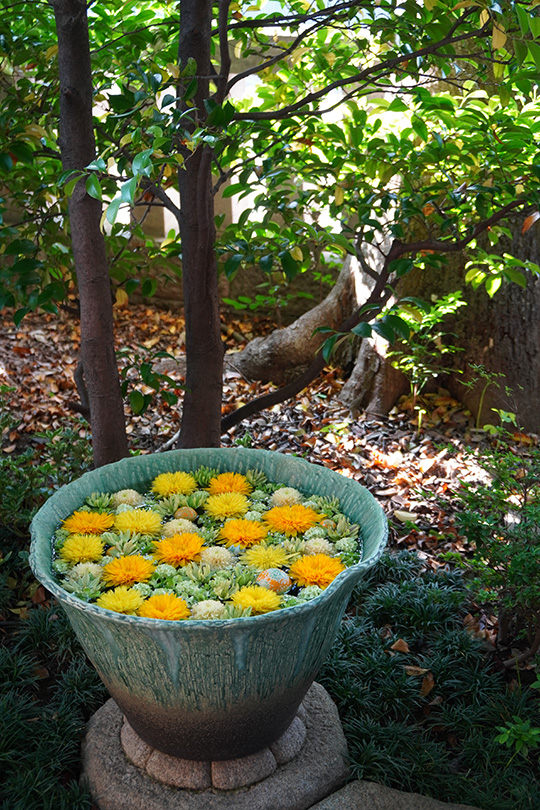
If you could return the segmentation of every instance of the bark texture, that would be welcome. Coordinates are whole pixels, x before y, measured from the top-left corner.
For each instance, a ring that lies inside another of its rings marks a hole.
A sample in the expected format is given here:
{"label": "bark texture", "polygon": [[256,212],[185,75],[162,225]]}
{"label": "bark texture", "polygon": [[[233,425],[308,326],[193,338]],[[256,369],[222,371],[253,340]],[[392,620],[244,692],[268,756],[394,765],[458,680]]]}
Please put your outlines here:
{"label": "bark texture", "polygon": [[[333,288],[323,301],[283,329],[277,329],[265,337],[253,339],[243,351],[230,356],[230,364],[245,377],[279,385],[287,384],[290,380],[307,369],[327,335],[313,332],[317,327],[326,326],[336,328],[354,312],[367,296],[362,296],[360,289],[360,274],[356,260],[348,256]],[[351,351],[351,342],[344,345]]]}
{"label": "bark texture", "polygon": [[[224,346],[221,337],[217,272],[214,249],[215,233],[211,167],[212,153],[208,146],[200,146],[193,152],[183,150],[185,162],[179,173],[180,211],[179,221],[182,249],[186,342],[186,386],[181,429],[178,446],[183,448],[220,445],[220,430]],[[190,126],[193,130],[205,117],[204,101],[209,95],[209,77],[211,73],[210,50],[212,18],[212,0],[180,0],[179,64],[183,67],[191,57],[197,62],[197,91],[190,104],[192,119]],[[181,85],[179,96],[185,93],[186,87]],[[179,105],[186,110],[186,101]]]}
{"label": "bark texture", "polygon": [[[128,455],[122,400],[115,355],[111,289],[105,243],[100,229],[101,203],[86,193],[84,178],[76,186],[69,203],[69,213],[72,246],[80,299],[81,317],[81,341],[80,356],[88,399],[92,432],[94,465],[99,466],[117,460]],[[86,6],[85,0],[50,0],[54,10],[58,42],[58,53],[60,88],[60,125],[59,144],[64,170],[81,169],[94,159],[95,153],[92,112],[92,81]]]}

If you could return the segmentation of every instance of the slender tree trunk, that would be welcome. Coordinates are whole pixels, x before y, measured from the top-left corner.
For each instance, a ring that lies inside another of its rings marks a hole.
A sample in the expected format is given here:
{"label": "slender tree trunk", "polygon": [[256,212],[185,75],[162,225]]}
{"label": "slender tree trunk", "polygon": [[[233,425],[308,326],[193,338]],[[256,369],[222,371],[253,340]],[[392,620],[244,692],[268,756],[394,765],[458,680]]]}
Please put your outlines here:
{"label": "slender tree trunk", "polygon": [[[186,341],[186,387],[179,447],[220,446],[220,429],[224,346],[221,337],[216,259],[214,249],[215,238],[214,203],[212,188],[212,150],[207,146],[200,146],[193,152],[184,149],[185,163],[179,172],[180,212]],[[212,18],[212,0],[180,0],[180,15],[179,64],[185,66],[189,58],[196,59],[197,92],[189,103],[192,118],[191,129],[201,124],[206,116],[204,101],[209,96],[209,77],[211,73],[210,50]],[[179,96],[184,93],[191,77],[182,83]],[[186,102],[180,102],[182,109],[188,109]]]}
{"label": "slender tree trunk", "polygon": [[[86,194],[84,178],[76,186],[69,203],[71,238],[81,307],[81,344],[80,355],[89,403],[92,434],[94,463],[96,467],[119,459],[128,455],[122,399],[115,356],[111,291],[104,238],[100,229],[101,203]],[[92,81],[86,8],[86,0],[50,0],[54,9],[58,42],[58,53],[60,88],[60,128],[59,143],[64,170],[81,169],[95,158],[95,147],[92,114]]]}

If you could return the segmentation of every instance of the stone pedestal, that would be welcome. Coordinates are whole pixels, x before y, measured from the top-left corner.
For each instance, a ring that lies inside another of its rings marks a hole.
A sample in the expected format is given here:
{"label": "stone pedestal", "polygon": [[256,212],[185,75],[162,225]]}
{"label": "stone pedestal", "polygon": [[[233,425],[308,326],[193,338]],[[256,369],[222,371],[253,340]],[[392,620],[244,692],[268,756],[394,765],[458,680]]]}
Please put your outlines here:
{"label": "stone pedestal", "polygon": [[308,692],[293,722],[281,738],[267,748],[250,756],[219,762],[200,762],[180,759],[166,755],[153,749],[140,739],[126,721],[116,703],[111,699],[91,717],[83,745],[83,777],[88,782],[93,799],[101,810],[271,810],[305,810],[342,786],[347,779],[347,747],[336,708],[323,687],[315,683]]}

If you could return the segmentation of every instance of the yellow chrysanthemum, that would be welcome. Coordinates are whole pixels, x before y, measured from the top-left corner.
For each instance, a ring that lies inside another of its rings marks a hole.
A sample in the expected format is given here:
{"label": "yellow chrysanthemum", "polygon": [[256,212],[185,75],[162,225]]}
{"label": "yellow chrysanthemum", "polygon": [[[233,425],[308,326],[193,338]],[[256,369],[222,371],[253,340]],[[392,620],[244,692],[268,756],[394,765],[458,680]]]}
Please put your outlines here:
{"label": "yellow chrysanthemum", "polygon": [[248,482],[244,476],[238,473],[228,472],[219,475],[209,480],[208,490],[211,495],[215,495],[225,493],[235,492],[246,495],[249,495],[252,490],[252,486]]}
{"label": "yellow chrysanthemum", "polygon": [[102,540],[98,535],[88,534],[74,534],[67,538],[60,552],[61,558],[72,564],[87,562],[91,562],[99,560],[103,555],[104,548]]}
{"label": "yellow chrysanthemum", "polygon": [[240,558],[241,562],[251,566],[259,570],[264,570],[270,568],[281,568],[286,566],[289,560],[289,556],[284,549],[279,546],[256,545],[246,551]]}
{"label": "yellow chrysanthemum", "polygon": [[292,564],[289,570],[290,576],[301,586],[317,585],[324,590],[345,568],[345,567],[338,558],[334,558],[324,554],[315,554],[317,555],[304,556]]}
{"label": "yellow chrysanthemum", "polygon": [[73,534],[86,534],[97,535],[106,531],[112,527],[115,519],[113,514],[82,511],[76,511],[69,517],[63,521],[62,528]]}
{"label": "yellow chrysanthemum", "polygon": [[198,561],[204,540],[200,535],[193,533],[182,533],[154,542],[155,550],[155,556],[161,563],[165,563],[176,567],[183,566],[192,561]]}
{"label": "yellow chrysanthemum", "polygon": [[243,516],[248,510],[249,505],[247,497],[241,493],[233,492],[229,492],[209,496],[204,505],[206,512],[214,518],[220,520]]}
{"label": "yellow chrysanthemum", "polygon": [[198,487],[194,477],[186,472],[179,471],[177,472],[160,474],[154,480],[152,486],[152,492],[161,497],[166,497],[175,494],[189,495]]}
{"label": "yellow chrysanthemum", "polygon": [[156,512],[152,510],[142,509],[133,509],[128,511],[122,512],[116,515],[114,525],[119,532],[126,531],[132,534],[137,533],[148,535],[153,535],[159,533],[161,529],[161,516]]}
{"label": "yellow chrysanthemum", "polygon": [[103,575],[104,580],[110,585],[125,585],[129,586],[141,582],[147,581],[151,576],[154,570],[154,563],[146,559],[140,555],[131,555],[116,558],[104,566]]}
{"label": "yellow chrysanthemum", "polygon": [[177,621],[188,618],[190,614],[187,604],[184,600],[172,594],[156,594],[145,600],[138,611],[138,615],[143,617]]}
{"label": "yellow chrysanthemum", "polygon": [[279,507],[275,507],[264,514],[263,518],[266,522],[271,530],[285,534],[289,536],[295,536],[300,533],[303,533],[320,521],[322,516],[309,507],[298,504],[294,504]]}
{"label": "yellow chrysanthemum", "polygon": [[220,538],[226,546],[238,545],[242,547],[247,548],[254,544],[258,543],[266,537],[268,532],[267,528],[260,522],[243,519],[230,519],[225,523],[220,532]]}
{"label": "yellow chrysanthemum", "polygon": [[135,589],[124,586],[119,586],[113,590],[107,591],[100,596],[97,601],[97,606],[117,612],[131,615],[136,613],[144,600],[143,596]]}
{"label": "yellow chrysanthemum", "polygon": [[256,585],[252,586],[245,586],[231,596],[233,604],[244,609],[251,608],[252,615],[263,614],[278,609],[281,603],[279,595],[272,591],[262,587]]}

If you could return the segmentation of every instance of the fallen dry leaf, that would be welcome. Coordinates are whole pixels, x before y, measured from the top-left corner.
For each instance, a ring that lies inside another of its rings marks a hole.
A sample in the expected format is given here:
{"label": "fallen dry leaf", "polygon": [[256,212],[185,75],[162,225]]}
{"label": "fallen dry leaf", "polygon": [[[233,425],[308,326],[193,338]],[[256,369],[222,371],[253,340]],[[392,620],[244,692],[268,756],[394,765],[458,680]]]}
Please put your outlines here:
{"label": "fallen dry leaf", "polygon": [[396,651],[406,653],[410,651],[408,643],[404,640],[400,638],[395,643],[391,645],[390,649]]}
{"label": "fallen dry leaf", "polygon": [[413,676],[417,676],[424,675],[430,671],[426,668],[423,668],[418,666],[410,665],[404,665],[404,669],[407,675]]}
{"label": "fallen dry leaf", "polygon": [[428,672],[424,677],[420,689],[420,695],[425,696],[434,688],[435,684],[434,678],[431,672]]}

